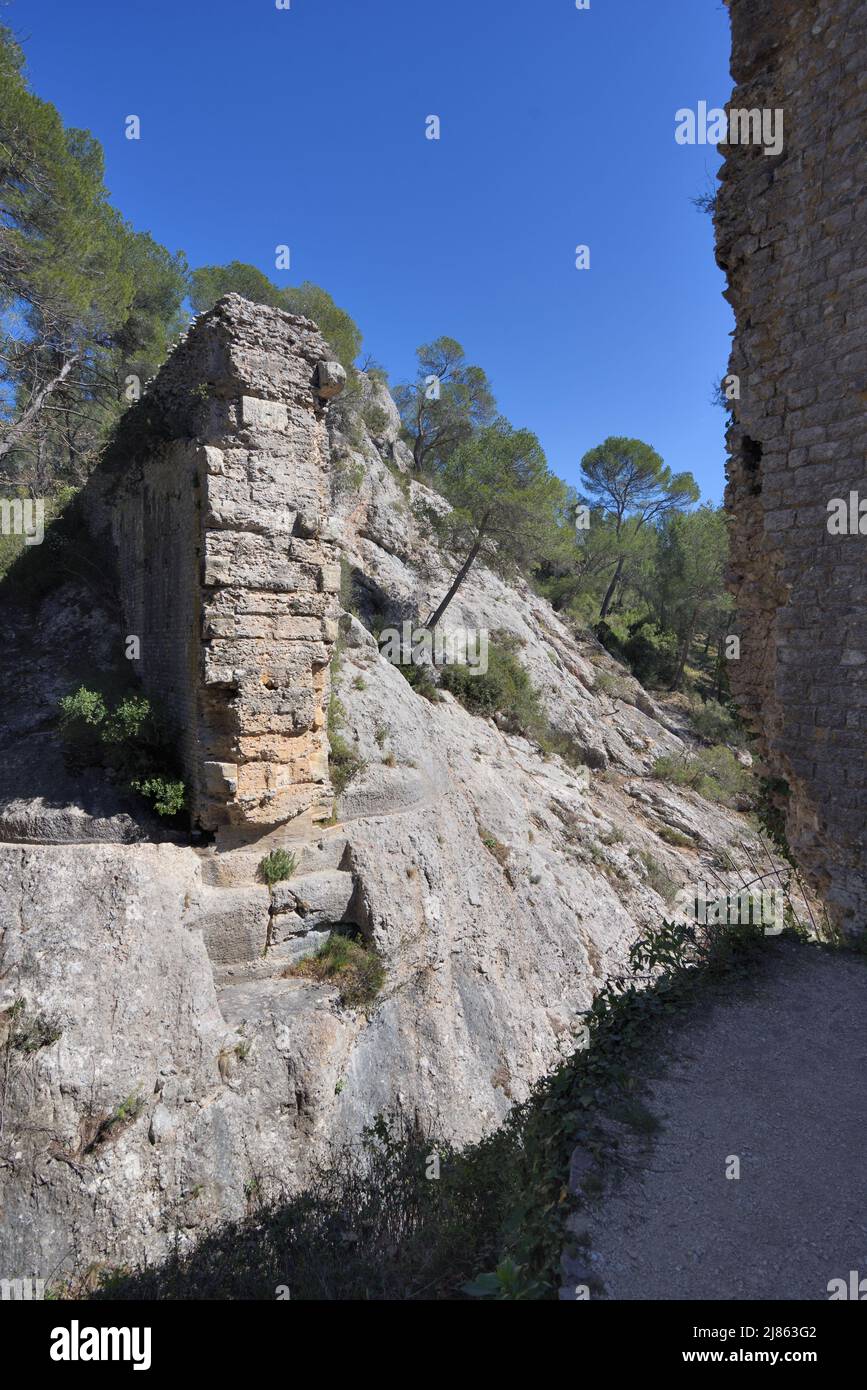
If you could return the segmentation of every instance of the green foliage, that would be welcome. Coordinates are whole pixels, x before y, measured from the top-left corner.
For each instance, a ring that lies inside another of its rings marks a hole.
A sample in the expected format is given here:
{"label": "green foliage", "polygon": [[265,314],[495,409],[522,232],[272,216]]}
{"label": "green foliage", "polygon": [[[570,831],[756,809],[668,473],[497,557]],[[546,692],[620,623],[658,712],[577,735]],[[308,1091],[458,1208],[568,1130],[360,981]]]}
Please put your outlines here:
{"label": "green foliage", "polygon": [[409,661],[392,663],[416,693],[432,702],[436,702],[439,698],[438,689],[431,672],[431,668],[425,663]]}
{"label": "green foliage", "polygon": [[658,837],[669,845],[676,847],[691,848],[695,848],[695,841],[689,836],[667,825],[662,825],[657,830]]}
{"label": "green foliage", "polygon": [[193,312],[197,315],[211,309],[221,297],[229,293],[236,293],[253,302],[276,307],[280,306],[281,291],[265,274],[252,264],[233,261],[224,265],[209,265],[196,268],[190,273],[189,298]]}
{"label": "green foliage", "polygon": [[550,724],[542,706],[538,692],[516,654],[519,641],[506,632],[493,633],[488,646],[488,670],[485,674],[475,673],[469,666],[458,663],[441,667],[439,673],[440,687],[448,691],[472,713],[482,717],[496,717],[501,725],[536,742],[545,756],[557,755],[573,767],[588,765],[588,755],[569,733]]}
{"label": "green foliage", "polygon": [[258,868],[261,879],[268,885],[289,879],[296,873],[298,863],[297,856],[281,847],[273,850],[261,859]]}
{"label": "green foliage", "polygon": [[165,818],[172,818],[179,815],[184,810],[186,803],[186,783],[182,780],[157,776],[153,777],[134,779],[130,784],[133,789],[150,801],[156,814]]}
{"label": "green foliage", "polygon": [[631,515],[643,526],[667,514],[697,501],[700,494],[692,475],[688,473],[673,475],[658,453],[640,440],[618,437],[610,437],[584,455],[581,464],[585,493],[622,524]]}
{"label": "green foliage", "polygon": [[677,668],[678,642],[675,632],[662,630],[656,622],[640,621],[630,626],[628,637],[622,647],[623,655],[636,678],[647,687],[656,687],[669,684],[673,678]]}
{"label": "green foliage", "polygon": [[748,770],[742,767],[731,750],[722,744],[703,749],[693,756],[664,756],[656,759],[653,765],[654,775],[663,781],[693,789],[707,800],[731,805],[752,791],[752,782]]}
{"label": "green foliage", "polygon": [[315,955],[308,957],[289,968],[287,975],[304,976],[323,982],[338,985],[341,1000],[345,1006],[355,1008],[370,1008],[386,980],[385,967],[376,952],[369,945],[333,931],[328,940]]}
{"label": "green foliage", "polygon": [[0,25],[0,202],[3,212],[0,228],[0,363],[0,398],[6,403],[7,427],[0,451],[7,478],[33,487],[43,496],[61,480],[83,480],[110,426],[123,409],[126,378],[132,374],[144,381],[165,354],[168,343],[181,326],[187,272],[183,255],[171,255],[147,234],[135,232],[110,205],[105,185],[102,148],[87,130],[65,129],[56,109],[30,92],[23,70],[22,54],[10,31]]}
{"label": "green foliage", "polygon": [[510,858],[510,852],[507,846],[500,841],[488,830],[480,824],[478,830],[480,840],[483,845],[502,868],[506,867]]}
{"label": "green foliage", "polygon": [[733,708],[712,700],[702,701],[696,698],[690,702],[689,716],[693,729],[702,740],[709,744],[742,744],[744,740],[743,732],[736,713]]}
{"label": "green foliage", "polygon": [[145,1100],[139,1093],[133,1093],[124,1098],[109,1115],[105,1115],[94,1123],[91,1138],[83,1145],[83,1154],[91,1154],[101,1145],[116,1139],[137,1120],[145,1108]]}
{"label": "green foliage", "polygon": [[108,713],[105,700],[101,693],[82,687],[73,694],[63,697],[60,702],[63,720],[66,725],[78,720],[90,727],[97,727],[107,719]]}
{"label": "green foliage", "polygon": [[670,876],[664,866],[650,852],[641,852],[640,857],[646,871],[648,884],[665,902],[672,902],[678,890],[678,885]]}
{"label": "green foliage", "polygon": [[332,492],[335,499],[345,495],[356,495],[364,482],[365,472],[363,463],[357,461],[353,462],[348,458],[333,455],[331,461],[331,474]]}
{"label": "green foliage", "polygon": [[594,679],[594,689],[613,698],[624,698],[628,691],[625,680],[606,670],[597,670]]}
{"label": "green foliage", "polygon": [[462,703],[472,714],[489,717],[500,715],[518,732],[532,732],[545,721],[538,694],[533,685],[529,675],[516,656],[514,645],[502,634],[498,634],[498,640],[489,642],[487,671],[483,674],[464,664],[445,665],[440,672],[440,685]]}
{"label": "green foliage", "polygon": [[680,687],[691,644],[697,632],[705,630],[715,641],[726,632],[733,602],[724,589],[724,578],[728,555],[727,517],[721,508],[706,505],[688,515],[669,515],[660,531],[658,566],[659,586],[658,601],[668,626],[676,630],[679,646],[677,665],[670,684],[673,690]]}
{"label": "green foliage", "polygon": [[327,725],[329,741],[329,776],[336,795],[340,795],[349,783],[366,765],[365,759],[349,745],[341,732],[345,718],[345,709],[333,690],[329,700]]}
{"label": "green foliage", "polygon": [[138,694],[127,694],[112,705],[104,693],[82,686],[60,700],[60,727],[67,746],[67,757],[73,767],[101,766],[107,768],[116,779],[148,800],[156,814],[166,818],[178,817],[186,805],[185,783],[165,770],[173,762],[170,733],[164,719],[155,709],[150,700]]}
{"label": "green foliage", "polygon": [[309,281],[305,281],[299,286],[280,291],[280,306],[291,312],[311,319],[315,322],[337,358],[348,372],[361,350],[362,334],[348,312],[337,305],[327,291]]}
{"label": "green foliage", "polygon": [[486,561],[504,573],[527,568],[544,557],[569,499],[568,488],[549,471],[539,439],[529,430],[515,429],[501,417],[454,450],[442,471],[441,487],[454,509],[450,520],[455,545],[493,542],[495,548],[486,550]]}
{"label": "green foliage", "polygon": [[62,1034],[62,1029],[58,1021],[40,1013],[28,1012],[25,999],[19,996],[5,1013],[0,1013],[0,1022],[5,1018],[8,1022],[7,1042],[11,1049],[27,1054],[34,1053],[55,1043]]}
{"label": "green foliage", "polygon": [[490,1300],[534,1301],[544,1297],[545,1287],[540,1280],[534,1278],[520,1265],[509,1257],[499,1263],[494,1272],[480,1275],[463,1286],[463,1292],[471,1298]]}
{"label": "green foliage", "polygon": [[787,807],[791,788],[785,779],[764,776],[759,778],[756,812],[760,824],[779,851],[788,862],[795,864],[786,834]]}
{"label": "green foliage", "polygon": [[234,292],[253,302],[279,308],[314,321],[339,361],[348,372],[360,351],[362,335],[350,315],[338,306],[327,291],[309,281],[293,287],[280,288],[261,271],[251,264],[234,261],[224,265],[203,266],[193,270],[190,276],[190,299],[195,313],[200,313],[212,307],[225,294]]}
{"label": "green foliage", "polygon": [[467,363],[462,345],[450,337],[441,337],[417,349],[418,369],[415,383],[399,385],[394,392],[404,428],[404,437],[412,449],[416,473],[432,480],[438,478],[454,450],[494,419],[495,401],[486,375],[482,369]]}
{"label": "green foliage", "polygon": [[662,459],[651,447],[639,440],[620,437],[609,437],[603,443],[587,453],[582,460],[581,468],[585,492],[588,498],[600,508],[608,521],[614,563],[600,609],[600,619],[605,619],[623,577],[628,558],[646,537],[647,528],[658,525],[664,518],[695,503],[701,495],[691,473],[673,475]]}

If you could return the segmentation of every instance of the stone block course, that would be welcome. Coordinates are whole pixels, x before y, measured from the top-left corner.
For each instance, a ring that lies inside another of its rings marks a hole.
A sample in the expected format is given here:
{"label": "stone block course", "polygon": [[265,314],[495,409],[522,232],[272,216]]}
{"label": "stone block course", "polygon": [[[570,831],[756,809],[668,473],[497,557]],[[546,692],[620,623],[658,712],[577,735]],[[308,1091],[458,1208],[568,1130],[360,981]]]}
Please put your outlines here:
{"label": "stone block course", "polygon": [[246,826],[252,836],[293,817],[326,818],[331,812],[324,713],[328,697],[328,666],[335,637],[340,573],[334,544],[322,537],[329,510],[329,447],[323,409],[346,377],[312,321],[229,295],[196,320],[122,426],[89,491],[93,525],[111,533],[117,557],[125,628],[141,637],[140,675],[146,690],[163,704],[178,730],[195,821],[206,830]]}
{"label": "stone block course", "polygon": [[727,147],[716,208],[717,253],[737,322],[729,371],[741,377],[741,399],[733,404],[726,504],[732,515],[731,587],[738,603],[742,659],[731,663],[731,683],[770,773],[790,785],[787,837],[800,864],[825,893],[832,916],[849,932],[867,926],[867,766],[860,713],[867,701],[867,673],[850,617],[867,609],[867,535],[832,536],[827,530],[828,502],[854,491],[867,498],[867,348],[867,188],[864,55],[867,50],[867,9],[861,0],[838,0],[820,7],[783,0],[730,0],[734,107],[767,106],[785,110],[785,146],[776,158],[743,146]]}

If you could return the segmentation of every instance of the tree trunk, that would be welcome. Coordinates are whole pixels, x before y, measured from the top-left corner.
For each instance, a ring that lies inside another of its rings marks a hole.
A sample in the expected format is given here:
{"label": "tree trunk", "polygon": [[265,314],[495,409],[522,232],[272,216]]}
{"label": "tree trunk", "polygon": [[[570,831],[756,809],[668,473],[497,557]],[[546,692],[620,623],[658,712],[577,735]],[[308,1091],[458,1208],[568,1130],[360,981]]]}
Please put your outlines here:
{"label": "tree trunk", "polygon": [[624,563],[624,557],[620,556],[613,576],[606,593],[600,610],[599,621],[603,621],[606,617],[613,600],[614,594],[621,575]]}
{"label": "tree trunk", "polygon": [[687,634],[682,646],[675,675],[669,688],[671,692],[679,690],[684,670],[691,646],[697,617],[697,609],[692,613]]}
{"label": "tree trunk", "polygon": [[0,458],[4,457],[23,438],[39,415],[45,402],[54,390],[63,383],[78,359],[78,352],[67,359],[56,376],[33,394],[28,405],[20,417],[10,428],[0,443]]}
{"label": "tree trunk", "polygon": [[424,626],[428,631],[433,631],[445,612],[448,606],[454,597],[470,569],[480,549],[484,533],[480,532],[473,544],[454,581],[443,599]]}
{"label": "tree trunk", "polygon": [[717,644],[716,685],[716,701],[721,704],[723,694],[724,652],[724,636],[719,636]]}

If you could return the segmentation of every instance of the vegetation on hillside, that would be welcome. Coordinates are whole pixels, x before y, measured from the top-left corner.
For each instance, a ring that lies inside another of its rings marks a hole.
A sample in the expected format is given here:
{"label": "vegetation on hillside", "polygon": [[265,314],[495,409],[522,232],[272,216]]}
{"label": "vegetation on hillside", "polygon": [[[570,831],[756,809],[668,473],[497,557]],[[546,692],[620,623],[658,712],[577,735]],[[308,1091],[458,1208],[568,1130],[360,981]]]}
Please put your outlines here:
{"label": "vegetation on hillside", "polygon": [[[586,1014],[586,1043],[536,1086],[527,1101],[512,1107],[501,1126],[480,1142],[459,1150],[397,1109],[382,1115],[364,1131],[360,1146],[343,1145],[316,1164],[302,1193],[282,1198],[254,1175],[249,1184],[250,1215],[205,1236],[191,1250],[181,1246],[161,1265],[104,1272],[98,1299],[274,1299],[343,1301],[488,1299],[525,1301],[556,1298],[561,1278],[560,1257],[570,1238],[564,1220],[597,1192],[619,1160],[611,1136],[611,1119],[642,1137],[651,1134],[657,1123],[644,1102],[648,1074],[658,1070],[660,1044],[674,1022],[709,992],[758,969],[775,944],[763,937],[761,927],[701,928],[662,922],[647,931],[631,950],[629,973],[608,983]],[[583,1144],[597,1164],[582,1182],[583,1196],[564,1186],[575,1144]]]}
{"label": "vegetation on hillside", "polygon": [[[22,51],[9,29],[0,27],[0,125],[7,133],[0,154],[0,294],[3,312],[0,351],[0,481],[18,494],[45,497],[51,516],[70,490],[83,484],[118,420],[156,369],[188,315],[208,309],[227,291],[313,318],[350,375],[341,409],[354,400],[372,417],[379,408],[365,397],[358,372],[362,335],[350,314],[314,283],[281,287],[258,267],[239,261],[188,269],[183,252],[172,253],[126,223],[108,200],[100,144],[86,131],[65,128],[56,109],[29,90]],[[457,572],[427,621],[436,626],[475,562],[523,574],[572,622],[595,629],[609,650],[650,687],[697,689],[723,703],[727,694],[724,642],[729,634],[731,606],[722,588],[727,546],[723,511],[708,505],[696,508],[699,493],[690,474],[673,475],[656,452],[641,440],[611,437],[584,455],[580,487],[570,487],[550,471],[537,435],[498,414],[491,381],[454,338],[441,336],[418,347],[416,377],[394,389],[416,477],[440,490],[455,508],[437,532],[458,561]],[[21,537],[0,537],[4,569],[22,549]]]}
{"label": "vegetation on hillside", "polygon": [[102,692],[82,686],[60,700],[60,729],[66,744],[67,760],[73,770],[100,767],[106,768],[121,786],[144,797],[158,816],[170,819],[180,815],[186,804],[186,784],[175,772],[170,731],[164,717],[157,712],[150,700],[137,693],[127,693],[114,702]]}

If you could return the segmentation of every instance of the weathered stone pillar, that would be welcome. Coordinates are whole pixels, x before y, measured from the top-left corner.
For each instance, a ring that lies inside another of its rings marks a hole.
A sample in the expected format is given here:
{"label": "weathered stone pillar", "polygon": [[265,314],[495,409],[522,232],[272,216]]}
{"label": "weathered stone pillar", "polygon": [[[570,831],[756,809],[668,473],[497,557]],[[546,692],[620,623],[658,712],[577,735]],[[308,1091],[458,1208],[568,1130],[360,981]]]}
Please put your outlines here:
{"label": "weathered stone pillar", "polygon": [[337,629],[339,565],[334,545],[325,536],[328,511],[328,444],[323,408],[345,378],[313,322],[230,295],[197,319],[136,406],[130,410],[91,487],[96,525],[110,528],[119,561],[121,599],[126,632],[141,638],[139,672],[146,691],[158,698],[178,728],[195,821],[208,830],[232,826],[253,836],[289,820],[298,828],[332,814],[326,723],[329,660]]}
{"label": "weathered stone pillar", "polygon": [[[734,108],[784,111],[784,146],[776,157],[756,145],[728,145],[716,213],[718,254],[738,323],[729,371],[739,378],[740,399],[733,402],[727,506],[733,516],[731,585],[737,600],[743,639],[741,659],[731,663],[732,684],[748,722],[758,733],[770,773],[789,784],[787,836],[797,859],[824,893],[835,917],[850,931],[863,929],[867,916],[865,841],[867,816],[867,376],[867,8],[863,0],[732,0]],[[835,499],[849,503],[851,493],[865,503],[863,522],[834,533]]]}

